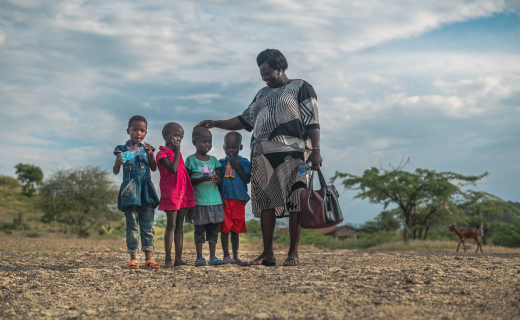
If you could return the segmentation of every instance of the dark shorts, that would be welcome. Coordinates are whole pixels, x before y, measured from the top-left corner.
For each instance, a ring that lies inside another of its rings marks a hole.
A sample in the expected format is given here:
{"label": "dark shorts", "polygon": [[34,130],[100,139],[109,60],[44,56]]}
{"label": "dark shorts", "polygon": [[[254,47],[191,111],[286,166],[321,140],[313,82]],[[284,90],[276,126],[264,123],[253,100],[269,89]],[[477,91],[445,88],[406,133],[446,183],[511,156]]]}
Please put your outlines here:
{"label": "dark shorts", "polygon": [[218,235],[220,224],[221,223],[207,223],[209,224],[199,225],[195,225],[194,239],[195,245],[201,245],[205,243],[205,241],[206,241],[217,244],[218,240]]}

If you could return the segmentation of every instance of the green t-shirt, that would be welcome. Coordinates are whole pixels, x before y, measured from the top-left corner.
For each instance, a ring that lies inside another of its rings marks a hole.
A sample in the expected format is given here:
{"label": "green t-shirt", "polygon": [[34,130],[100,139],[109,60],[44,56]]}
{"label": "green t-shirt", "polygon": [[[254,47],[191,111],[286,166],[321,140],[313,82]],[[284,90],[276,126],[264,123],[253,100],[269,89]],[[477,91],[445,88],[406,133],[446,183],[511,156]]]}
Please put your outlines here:
{"label": "green t-shirt", "polygon": [[[216,183],[212,181],[206,181],[193,185],[195,204],[198,205],[209,206],[222,204],[221,197]],[[212,175],[216,174],[216,169],[221,166],[219,162],[215,157],[210,155],[210,159],[207,161],[201,161],[196,158],[195,155],[191,155],[186,158],[185,164],[186,168],[191,172],[191,178],[201,178],[205,172],[209,172]]]}

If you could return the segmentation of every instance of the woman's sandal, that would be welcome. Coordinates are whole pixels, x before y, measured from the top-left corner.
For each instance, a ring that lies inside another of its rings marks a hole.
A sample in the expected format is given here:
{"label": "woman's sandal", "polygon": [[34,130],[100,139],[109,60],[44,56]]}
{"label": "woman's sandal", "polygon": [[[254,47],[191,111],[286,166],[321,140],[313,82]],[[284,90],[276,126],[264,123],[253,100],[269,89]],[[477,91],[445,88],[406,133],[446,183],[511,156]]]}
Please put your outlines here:
{"label": "woman's sandal", "polygon": [[[301,264],[300,260],[297,258],[292,258],[290,259],[286,259],[284,263],[283,262],[283,266],[297,266]],[[297,262],[294,264],[287,264],[291,262]]]}
{"label": "woman's sandal", "polygon": [[146,260],[145,264],[145,268],[148,269],[160,269],[159,263],[158,265],[155,261],[156,260],[151,259],[150,260]]}
{"label": "woman's sandal", "polygon": [[252,262],[259,261],[261,261],[261,264],[256,264],[250,263],[250,265],[257,265],[272,266],[276,266],[276,261],[272,262],[270,262],[266,260],[264,259],[266,258],[259,258],[261,259],[256,259]]}
{"label": "woman's sandal", "polygon": [[139,269],[139,264],[138,260],[130,260],[128,263],[128,269]]}

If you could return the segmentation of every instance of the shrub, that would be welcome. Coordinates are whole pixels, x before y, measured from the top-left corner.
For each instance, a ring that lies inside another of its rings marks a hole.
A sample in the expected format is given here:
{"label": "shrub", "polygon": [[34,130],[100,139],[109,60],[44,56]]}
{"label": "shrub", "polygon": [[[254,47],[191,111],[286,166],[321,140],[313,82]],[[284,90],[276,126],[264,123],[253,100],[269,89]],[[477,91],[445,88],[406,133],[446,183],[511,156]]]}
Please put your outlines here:
{"label": "shrub", "polygon": [[499,226],[494,233],[493,242],[494,245],[509,247],[520,247],[520,217],[513,217],[513,221],[510,223],[506,223]]}
{"label": "shrub", "polygon": [[0,175],[0,187],[14,188],[18,188],[21,187],[21,182],[17,179],[13,177],[2,175]]}

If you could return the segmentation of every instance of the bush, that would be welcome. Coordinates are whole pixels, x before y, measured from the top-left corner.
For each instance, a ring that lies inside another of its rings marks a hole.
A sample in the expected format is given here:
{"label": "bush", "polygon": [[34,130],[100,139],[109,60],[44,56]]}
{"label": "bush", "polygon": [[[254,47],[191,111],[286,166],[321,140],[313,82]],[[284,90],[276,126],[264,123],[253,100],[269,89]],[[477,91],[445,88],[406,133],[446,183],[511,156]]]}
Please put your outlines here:
{"label": "bush", "polygon": [[[365,249],[388,242],[395,242],[402,237],[402,233],[395,231],[381,231],[374,233],[357,233],[357,239],[351,238],[339,239],[337,240],[333,237],[322,234],[314,230],[303,229],[300,240],[300,245],[308,245],[320,248],[333,249]],[[290,242],[290,237],[289,233],[276,232],[274,236],[275,242],[289,244]]]}
{"label": "bush", "polygon": [[15,188],[20,188],[21,186],[21,182],[17,179],[9,176],[1,175],[0,176],[0,187]]}
{"label": "bush", "polygon": [[506,247],[520,247],[520,218],[516,217],[513,217],[513,221],[510,223],[506,223],[498,226],[494,233],[493,244]]}

